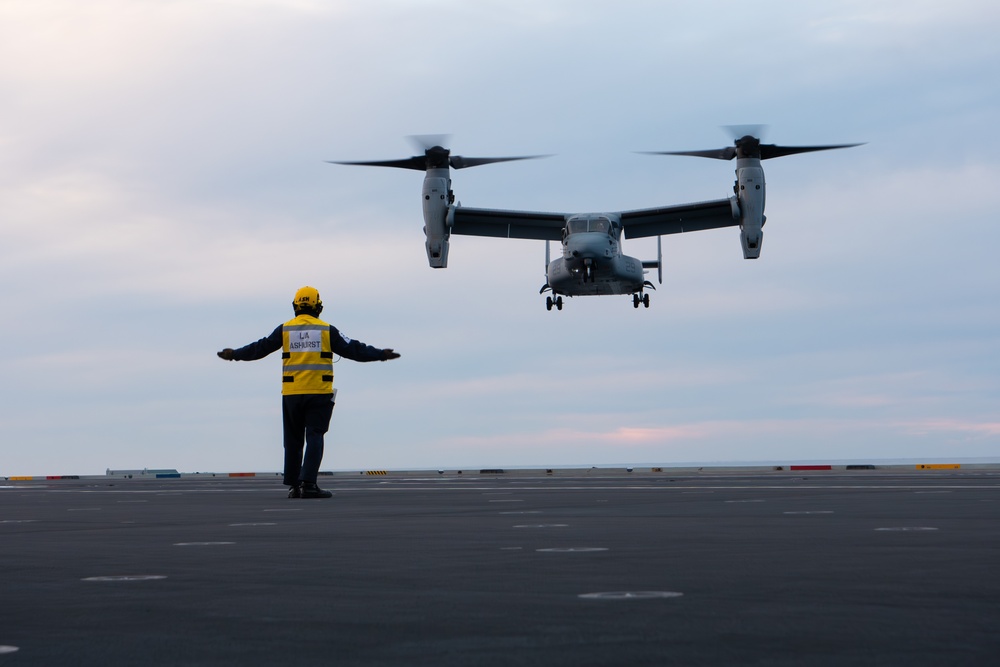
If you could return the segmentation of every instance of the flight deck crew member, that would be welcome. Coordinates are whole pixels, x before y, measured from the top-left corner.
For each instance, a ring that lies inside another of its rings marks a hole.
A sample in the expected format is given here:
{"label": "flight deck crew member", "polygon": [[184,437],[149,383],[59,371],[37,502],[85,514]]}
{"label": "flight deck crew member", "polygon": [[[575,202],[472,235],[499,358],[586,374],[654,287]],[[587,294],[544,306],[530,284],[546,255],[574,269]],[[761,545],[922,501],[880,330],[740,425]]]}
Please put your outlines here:
{"label": "flight deck crew member", "polygon": [[278,350],[282,349],[282,399],[284,454],[284,484],[290,487],[289,498],[329,498],[333,493],[318,488],[317,477],[323,455],[324,441],[334,407],[333,370],[334,354],[359,362],[384,361],[401,357],[392,348],[380,349],[349,338],[332,325],[318,319],[323,306],[316,288],[305,286],[296,292],[293,303],[295,318],[277,327],[269,336],[237,349],[226,348],[216,354],[224,360],[250,361],[260,359]]}

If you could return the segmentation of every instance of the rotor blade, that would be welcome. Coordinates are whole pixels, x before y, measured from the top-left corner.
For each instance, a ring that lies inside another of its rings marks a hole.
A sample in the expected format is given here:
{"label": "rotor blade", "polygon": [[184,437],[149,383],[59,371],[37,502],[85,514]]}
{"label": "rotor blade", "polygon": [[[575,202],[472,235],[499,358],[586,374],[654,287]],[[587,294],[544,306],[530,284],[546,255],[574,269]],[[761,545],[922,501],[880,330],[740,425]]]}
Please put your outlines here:
{"label": "rotor blade", "polygon": [[376,161],[326,161],[332,164],[389,167],[402,168],[423,171],[427,169],[427,160],[426,156],[415,156],[410,158],[396,160]]}
{"label": "rotor blade", "polygon": [[760,145],[760,155],[761,159],[769,159],[789,155],[801,153],[845,148],[853,147],[863,145],[863,143],[856,143],[852,144],[811,146],[804,146],[792,147],[772,145]]}
{"label": "rotor blade", "polygon": [[[864,145],[863,143],[852,144],[792,147],[772,145],[759,145],[759,158],[763,160],[801,153],[846,148]],[[731,160],[738,155],[739,147],[729,147],[725,148],[696,151],[651,152],[645,154],[692,156],[711,158],[723,160]],[[747,151],[752,151],[752,145],[740,144]],[[752,152],[743,157],[754,157]]]}
{"label": "rotor blade", "polygon": [[736,155],[736,147],[726,147],[726,148],[695,151],[680,151],[658,152],[641,152],[642,154],[657,155],[669,155],[692,156],[701,157],[724,160],[732,160]]}
{"label": "rotor blade", "polygon": [[450,142],[451,135],[447,134],[426,134],[424,135],[410,135],[407,137],[413,145],[422,151],[426,151],[435,147],[446,147]]}
{"label": "rotor blade", "polygon": [[[328,163],[335,164],[357,166],[372,166],[402,168],[423,171],[428,168],[428,155],[395,160],[371,161],[327,161]],[[460,156],[451,156],[447,161],[452,168],[459,169],[494,163],[550,157],[547,155],[537,155],[535,156],[501,157],[491,158],[468,158]]]}
{"label": "rotor blade", "polygon": [[483,158],[456,156],[450,157],[450,165],[452,168],[459,169],[495,163],[533,159],[549,157],[549,155],[536,155],[532,156],[500,157]]}
{"label": "rotor blade", "polygon": [[743,124],[739,125],[732,125],[722,126],[722,128],[732,139],[735,142],[746,136],[751,136],[758,139],[762,138],[768,126],[764,124]]}

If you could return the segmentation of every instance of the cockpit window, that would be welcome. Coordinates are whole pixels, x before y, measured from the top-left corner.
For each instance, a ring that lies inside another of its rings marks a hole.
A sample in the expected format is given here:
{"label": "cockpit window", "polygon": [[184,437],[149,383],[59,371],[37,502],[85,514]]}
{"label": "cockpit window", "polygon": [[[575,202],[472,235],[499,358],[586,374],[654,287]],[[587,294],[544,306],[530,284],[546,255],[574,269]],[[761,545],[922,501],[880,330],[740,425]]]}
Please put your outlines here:
{"label": "cockpit window", "polygon": [[582,232],[603,232],[613,236],[613,230],[611,222],[607,217],[592,218],[594,219],[584,218],[576,218],[569,220],[567,227],[568,233],[572,234]]}

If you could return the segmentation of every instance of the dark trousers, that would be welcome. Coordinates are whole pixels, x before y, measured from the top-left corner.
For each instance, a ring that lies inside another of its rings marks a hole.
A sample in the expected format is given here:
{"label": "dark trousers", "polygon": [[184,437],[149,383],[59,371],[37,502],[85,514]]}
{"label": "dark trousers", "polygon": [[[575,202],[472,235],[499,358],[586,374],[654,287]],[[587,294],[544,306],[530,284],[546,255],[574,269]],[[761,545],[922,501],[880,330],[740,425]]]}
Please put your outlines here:
{"label": "dark trousers", "polygon": [[295,486],[302,482],[316,482],[324,451],[324,435],[328,429],[334,405],[331,394],[304,394],[282,396],[284,452],[284,483],[289,486]]}

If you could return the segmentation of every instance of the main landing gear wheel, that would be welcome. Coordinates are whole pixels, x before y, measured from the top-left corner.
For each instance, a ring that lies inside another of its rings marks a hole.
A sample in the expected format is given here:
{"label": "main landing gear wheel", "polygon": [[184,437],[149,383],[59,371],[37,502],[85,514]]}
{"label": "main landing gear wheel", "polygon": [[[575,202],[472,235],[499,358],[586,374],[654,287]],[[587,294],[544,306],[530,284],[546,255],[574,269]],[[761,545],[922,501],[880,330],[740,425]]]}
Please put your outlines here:
{"label": "main landing gear wheel", "polygon": [[633,294],[633,304],[634,308],[638,309],[641,302],[645,308],[649,308],[649,304],[650,300],[648,294],[643,294],[640,298],[640,294]]}
{"label": "main landing gear wheel", "polygon": [[561,311],[563,306],[563,300],[561,296],[557,296],[554,301],[551,296],[546,297],[546,307],[550,312],[554,304],[557,309]]}

